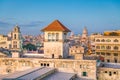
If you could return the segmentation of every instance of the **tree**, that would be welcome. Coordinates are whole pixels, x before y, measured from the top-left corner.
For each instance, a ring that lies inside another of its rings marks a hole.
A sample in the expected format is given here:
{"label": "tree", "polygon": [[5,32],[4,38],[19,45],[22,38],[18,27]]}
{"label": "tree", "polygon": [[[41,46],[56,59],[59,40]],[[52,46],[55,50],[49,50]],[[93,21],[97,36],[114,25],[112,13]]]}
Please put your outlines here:
{"label": "tree", "polygon": [[23,45],[23,49],[28,49],[26,50],[33,51],[31,50],[36,51],[37,49],[38,48],[34,45],[30,43],[26,45]]}

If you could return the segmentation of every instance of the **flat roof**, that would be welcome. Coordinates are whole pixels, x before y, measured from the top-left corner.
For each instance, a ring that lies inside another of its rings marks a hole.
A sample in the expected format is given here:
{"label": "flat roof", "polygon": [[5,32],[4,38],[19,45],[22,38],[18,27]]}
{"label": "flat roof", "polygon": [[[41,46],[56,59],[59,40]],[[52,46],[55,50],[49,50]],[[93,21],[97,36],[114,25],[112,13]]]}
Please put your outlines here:
{"label": "flat roof", "polygon": [[111,68],[120,69],[120,63],[102,63],[101,62],[100,67]]}
{"label": "flat roof", "polygon": [[74,76],[76,75],[74,73],[70,73],[60,72],[55,72],[55,73],[48,76],[42,79],[45,80],[69,80]]}
{"label": "flat roof", "polygon": [[42,68],[38,70],[26,75],[19,78],[17,79],[20,80],[33,80],[38,78],[45,74],[50,72],[51,71],[56,70],[53,68],[43,67],[45,68]]}
{"label": "flat roof", "polygon": [[15,79],[21,76],[23,76],[29,74],[31,72],[41,69],[43,67],[39,68],[41,67],[33,67],[35,68],[31,68],[23,71],[17,71],[13,73],[8,74],[6,75],[0,76],[0,80],[3,79]]}

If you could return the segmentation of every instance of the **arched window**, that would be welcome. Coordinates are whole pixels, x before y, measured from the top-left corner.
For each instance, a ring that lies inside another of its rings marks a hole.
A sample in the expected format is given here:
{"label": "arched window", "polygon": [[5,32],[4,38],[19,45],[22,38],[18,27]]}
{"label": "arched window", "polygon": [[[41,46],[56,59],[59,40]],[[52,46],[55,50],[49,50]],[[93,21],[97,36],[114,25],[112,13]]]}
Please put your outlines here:
{"label": "arched window", "polygon": [[111,49],[111,46],[106,46],[106,49]]}
{"label": "arched window", "polygon": [[106,42],[111,42],[111,40],[109,39],[107,39]]}
{"label": "arched window", "polygon": [[101,46],[101,49],[105,49],[105,46]]}
{"label": "arched window", "polygon": [[14,39],[16,39],[16,34],[14,34]]}
{"label": "arched window", "polygon": [[115,42],[119,42],[116,38],[114,41]]}
{"label": "arched window", "polygon": [[116,46],[115,45],[114,50],[118,50],[119,48],[120,47]]}
{"label": "arched window", "polygon": [[96,49],[100,49],[100,46],[96,46]]}
{"label": "arched window", "polygon": [[105,42],[104,38],[103,40],[102,38],[101,42]]}
{"label": "arched window", "polygon": [[98,40],[97,38],[96,42],[100,42],[99,38]]}

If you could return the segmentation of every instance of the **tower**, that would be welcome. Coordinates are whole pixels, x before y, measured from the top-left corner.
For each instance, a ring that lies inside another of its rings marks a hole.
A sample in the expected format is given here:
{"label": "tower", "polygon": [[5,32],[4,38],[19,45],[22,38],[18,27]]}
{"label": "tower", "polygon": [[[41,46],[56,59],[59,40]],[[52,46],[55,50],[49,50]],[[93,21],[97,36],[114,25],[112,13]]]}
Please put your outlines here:
{"label": "tower", "polygon": [[82,35],[82,38],[87,38],[88,34],[88,31],[86,27],[84,27]]}
{"label": "tower", "polygon": [[57,20],[54,21],[46,27],[41,30],[44,32],[44,57],[49,58],[64,58],[68,57],[69,53],[69,47],[67,41],[67,33],[71,31],[67,28],[61,23]]}
{"label": "tower", "polygon": [[11,46],[13,51],[21,51],[22,49],[22,44],[21,35],[20,28],[16,25],[11,33],[12,33],[12,35]]}

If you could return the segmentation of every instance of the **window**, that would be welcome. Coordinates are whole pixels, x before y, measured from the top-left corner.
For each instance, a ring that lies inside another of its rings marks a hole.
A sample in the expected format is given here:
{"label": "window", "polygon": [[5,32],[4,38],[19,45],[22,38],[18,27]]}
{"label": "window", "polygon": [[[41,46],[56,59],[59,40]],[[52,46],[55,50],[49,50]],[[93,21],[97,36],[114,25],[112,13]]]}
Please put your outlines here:
{"label": "window", "polygon": [[109,58],[108,60],[107,58],[107,62],[110,62]]}
{"label": "window", "polygon": [[109,39],[107,39],[106,42],[111,42],[111,40]]}
{"label": "window", "polygon": [[83,76],[87,76],[87,72],[83,72],[82,74]]}
{"label": "window", "polygon": [[114,41],[115,42],[119,42],[116,38]]}
{"label": "window", "polygon": [[45,62],[44,65],[45,66],[46,66]]}
{"label": "window", "polygon": [[59,39],[59,35],[60,34],[56,33],[56,41],[60,40]]}
{"label": "window", "polygon": [[107,71],[104,72],[107,73]]}
{"label": "window", "polygon": [[116,72],[113,73],[116,74]]}
{"label": "window", "polygon": [[56,34],[52,33],[52,41],[55,41],[55,35]]}
{"label": "window", "polygon": [[41,66],[43,66],[43,63],[41,63]]}
{"label": "window", "polygon": [[107,56],[110,56],[110,53],[106,53]]}
{"label": "window", "polygon": [[114,53],[114,56],[118,56],[118,53]]}
{"label": "window", "polygon": [[105,46],[101,46],[101,49],[105,49]]}
{"label": "window", "polygon": [[51,33],[48,33],[48,41],[51,41]]}
{"label": "window", "polygon": [[96,46],[96,49],[100,49],[100,46]]}
{"label": "window", "polygon": [[114,59],[114,62],[117,63],[117,59]]}
{"label": "window", "polygon": [[96,42],[100,42],[99,38],[98,40],[97,38]]}
{"label": "window", "polygon": [[109,72],[109,76],[113,75],[111,74],[113,73]]}
{"label": "window", "polygon": [[114,50],[118,50],[119,49],[117,45],[116,47],[115,45]]}
{"label": "window", "polygon": [[14,34],[14,39],[16,39],[16,34]]}
{"label": "window", "polygon": [[49,66],[49,64],[46,65]]}
{"label": "window", "polygon": [[99,53],[101,52],[96,52],[97,55],[101,54]]}
{"label": "window", "polygon": [[105,55],[105,53],[103,52],[101,52],[101,55]]}
{"label": "window", "polygon": [[106,49],[111,49],[111,46],[106,46]]}
{"label": "window", "polygon": [[103,40],[102,38],[101,42],[105,42],[104,38]]}
{"label": "window", "polygon": [[17,48],[17,45],[13,45],[13,48]]}

